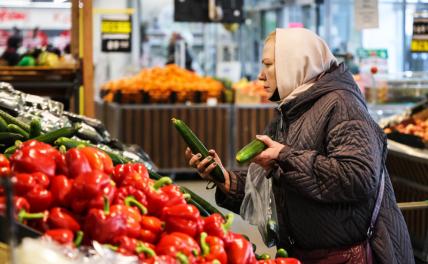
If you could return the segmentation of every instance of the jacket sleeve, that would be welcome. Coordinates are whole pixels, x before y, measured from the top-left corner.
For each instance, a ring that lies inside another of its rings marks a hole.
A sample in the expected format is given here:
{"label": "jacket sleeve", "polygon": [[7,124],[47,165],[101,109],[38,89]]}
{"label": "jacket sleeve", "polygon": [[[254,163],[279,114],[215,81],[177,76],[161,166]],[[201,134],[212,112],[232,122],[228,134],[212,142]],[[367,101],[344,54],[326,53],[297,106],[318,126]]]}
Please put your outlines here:
{"label": "jacket sleeve", "polygon": [[240,212],[240,208],[245,194],[245,182],[247,171],[229,171],[230,179],[230,188],[229,192],[224,192],[221,188],[217,187],[216,189],[215,198],[217,204],[222,207],[228,209],[237,214],[241,213]]}
{"label": "jacket sleeve", "polygon": [[372,193],[377,192],[377,185],[379,178],[382,165],[383,148],[382,144],[377,136],[378,132],[366,122],[358,120],[352,120],[350,121],[344,121],[338,124],[327,133],[325,145],[325,153],[322,154],[313,150],[297,150],[289,146],[285,146],[281,151],[277,161],[282,171],[281,176],[285,178],[286,183],[297,191],[310,198],[323,202],[349,202],[367,199]]}

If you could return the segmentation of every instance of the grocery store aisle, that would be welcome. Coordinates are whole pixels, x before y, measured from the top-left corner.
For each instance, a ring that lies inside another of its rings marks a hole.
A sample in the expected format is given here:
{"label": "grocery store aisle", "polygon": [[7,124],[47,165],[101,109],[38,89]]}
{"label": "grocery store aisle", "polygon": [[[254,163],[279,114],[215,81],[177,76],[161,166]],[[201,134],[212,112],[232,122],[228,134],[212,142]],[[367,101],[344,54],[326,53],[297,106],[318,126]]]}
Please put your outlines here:
{"label": "grocery store aisle", "polygon": [[[251,242],[257,246],[256,254],[269,253],[272,257],[275,255],[276,249],[275,247],[271,248],[267,248],[264,244],[262,239],[258,231],[256,226],[250,225],[242,219],[239,215],[235,215],[234,223],[232,227],[232,231],[245,234],[250,238]],[[214,199],[215,190],[206,190],[207,182],[202,180],[179,180],[178,183],[183,186],[187,187],[214,205],[215,205],[215,197]],[[223,208],[217,207],[224,213],[229,213],[230,211]]]}

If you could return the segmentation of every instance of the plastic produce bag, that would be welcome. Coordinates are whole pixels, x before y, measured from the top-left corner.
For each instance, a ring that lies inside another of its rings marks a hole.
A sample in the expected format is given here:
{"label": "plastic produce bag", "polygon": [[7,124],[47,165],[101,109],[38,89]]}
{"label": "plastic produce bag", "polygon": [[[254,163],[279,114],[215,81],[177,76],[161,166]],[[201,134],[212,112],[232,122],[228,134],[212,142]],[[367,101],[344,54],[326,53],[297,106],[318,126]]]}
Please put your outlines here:
{"label": "plastic produce bag", "polygon": [[251,163],[248,170],[245,187],[245,195],[240,208],[240,213],[241,217],[253,225],[257,225],[260,233],[266,246],[270,247],[275,246],[278,241],[278,224],[276,209],[275,198],[272,189],[272,178],[267,178],[270,172],[255,163]]}

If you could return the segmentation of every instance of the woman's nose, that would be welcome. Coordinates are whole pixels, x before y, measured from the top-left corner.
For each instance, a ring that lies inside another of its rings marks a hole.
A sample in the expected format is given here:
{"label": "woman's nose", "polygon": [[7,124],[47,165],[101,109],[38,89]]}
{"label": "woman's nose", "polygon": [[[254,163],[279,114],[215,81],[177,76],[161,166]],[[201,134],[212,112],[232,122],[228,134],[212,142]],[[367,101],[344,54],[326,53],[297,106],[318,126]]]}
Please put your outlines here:
{"label": "woman's nose", "polygon": [[261,81],[267,80],[266,79],[265,75],[263,71],[260,71],[259,76],[258,74],[258,79]]}

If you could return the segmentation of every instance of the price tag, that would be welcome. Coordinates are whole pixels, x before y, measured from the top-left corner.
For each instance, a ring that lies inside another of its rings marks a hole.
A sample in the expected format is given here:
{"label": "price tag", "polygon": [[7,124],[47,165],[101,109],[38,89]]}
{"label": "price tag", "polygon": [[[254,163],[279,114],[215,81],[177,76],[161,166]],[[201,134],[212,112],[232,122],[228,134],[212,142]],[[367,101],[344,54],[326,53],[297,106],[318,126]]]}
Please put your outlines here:
{"label": "price tag", "polygon": [[131,52],[132,46],[131,47],[132,35],[132,21],[130,15],[112,16],[104,15],[101,19],[101,39],[102,43],[101,47],[103,52]]}
{"label": "price tag", "polygon": [[415,17],[413,23],[413,35],[411,43],[410,50],[413,52],[428,52],[428,18],[419,17]]}

